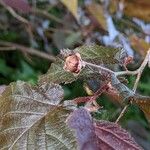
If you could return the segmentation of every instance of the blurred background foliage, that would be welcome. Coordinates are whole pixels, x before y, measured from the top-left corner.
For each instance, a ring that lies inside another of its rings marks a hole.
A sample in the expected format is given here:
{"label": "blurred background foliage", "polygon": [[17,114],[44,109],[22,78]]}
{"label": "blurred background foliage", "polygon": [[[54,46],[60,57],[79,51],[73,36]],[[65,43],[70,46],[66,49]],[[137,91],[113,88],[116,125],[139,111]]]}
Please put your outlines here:
{"label": "blurred background foliage", "polygon": [[[127,67],[131,70],[134,70],[139,67],[150,45],[150,0],[78,0],[12,0],[14,1],[6,0],[0,0],[0,85],[7,85],[11,82],[19,80],[27,81],[32,84],[36,84],[40,75],[46,73],[48,69],[53,61],[53,59],[49,59],[42,56],[40,54],[30,53],[30,48],[45,54],[48,56],[54,56],[58,54],[60,49],[67,48],[72,49],[81,45],[95,43],[103,45],[116,47],[121,46],[126,50],[128,55],[133,57],[134,61]],[[122,118],[120,123],[125,127],[129,129],[136,140],[144,149],[148,150],[150,147],[150,127],[142,112],[135,106],[130,106],[124,117]],[[98,99],[98,102],[102,107],[99,112],[93,114],[96,118],[101,119],[114,121],[123,107],[106,95],[104,95]],[[65,93],[65,99],[72,99],[76,97],[88,95],[88,91],[84,89],[91,88],[87,85],[85,85],[84,81],[76,81],[71,84],[63,86]],[[150,71],[147,66],[142,75],[142,77],[138,86],[138,92],[144,95],[150,95]],[[127,77],[128,81],[128,86],[132,88],[136,77],[132,77]],[[18,46],[13,46],[15,42]],[[29,52],[25,50],[29,48]],[[26,49],[22,48],[24,45]]]}

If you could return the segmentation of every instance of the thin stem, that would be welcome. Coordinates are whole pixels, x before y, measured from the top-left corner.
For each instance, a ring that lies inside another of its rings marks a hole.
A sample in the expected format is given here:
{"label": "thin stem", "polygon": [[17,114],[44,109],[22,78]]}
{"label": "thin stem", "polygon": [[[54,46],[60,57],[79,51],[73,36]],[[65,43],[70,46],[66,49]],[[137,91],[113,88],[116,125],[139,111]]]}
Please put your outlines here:
{"label": "thin stem", "polygon": [[118,123],[120,120],[124,115],[129,105],[128,103],[123,109],[120,114],[118,118],[116,119],[115,123]]}
{"label": "thin stem", "polygon": [[7,47],[3,48],[5,47],[0,48],[0,51],[6,51],[10,50],[8,51],[15,50],[19,50],[23,52],[28,53],[32,55],[34,55],[48,60],[53,62],[53,60],[54,62],[56,58],[55,57],[55,56],[50,55],[46,53],[44,53],[40,51],[29,47],[25,47],[25,46],[14,43],[2,41],[0,41],[0,45],[5,46]]}
{"label": "thin stem", "polygon": [[[97,68],[101,69],[99,70],[101,71],[105,71],[109,73],[114,74],[117,79],[117,76],[124,75],[136,75],[137,73],[137,77],[133,88],[133,93],[135,93],[137,88],[138,84],[139,81],[143,71],[145,67],[149,61],[150,53],[150,49],[149,49],[145,58],[141,65],[137,70],[133,71],[130,71],[126,70],[128,71],[115,72],[111,70],[101,66],[96,65],[91,63],[83,62],[86,66],[87,65]],[[117,124],[121,118],[122,118],[126,111],[129,105],[128,103],[123,109],[120,114],[116,121]]]}
{"label": "thin stem", "polygon": [[138,73],[136,80],[134,84],[133,91],[135,93],[140,79],[141,78],[141,74],[143,73]]}
{"label": "thin stem", "polygon": [[49,13],[46,12],[48,11],[37,9],[39,8],[32,8],[31,12],[32,10],[32,14],[33,13],[36,15],[42,16],[51,20],[53,20],[58,23],[63,24],[64,24],[63,20],[62,20],[59,18],[58,18],[55,16]]}
{"label": "thin stem", "polygon": [[147,54],[143,62],[138,70],[138,72],[136,80],[133,88],[133,92],[135,93],[140,79],[144,69],[147,64],[149,60],[150,54],[150,50],[148,50]]}
{"label": "thin stem", "polygon": [[143,72],[144,69],[148,62],[148,58],[150,57],[150,50],[148,50],[147,54],[143,62],[140,67],[141,68],[136,69],[138,70],[132,71],[128,71],[130,70],[125,71],[115,72],[107,68],[103,67],[99,65],[94,64],[87,62],[84,61],[83,63],[86,65],[92,66],[93,67],[98,68],[104,71],[108,71],[107,72],[115,74],[115,76],[128,75],[135,75],[141,72]]}
{"label": "thin stem", "polygon": [[114,74],[115,72],[107,68],[103,67],[99,65],[94,64],[87,62],[84,61],[83,63],[86,65],[92,66],[92,67],[101,69],[101,70]]}
{"label": "thin stem", "polygon": [[137,70],[133,71],[127,71],[129,70],[125,71],[115,72],[116,77],[117,76],[124,75],[131,75],[142,74],[143,71],[149,60],[150,54],[150,48],[147,52],[147,54],[144,60],[141,65]]}
{"label": "thin stem", "polygon": [[5,51],[16,50],[16,48],[14,47],[9,47],[11,46],[7,47],[0,47],[0,51]]}
{"label": "thin stem", "polygon": [[25,24],[29,25],[30,24],[28,20],[17,14],[11,7],[7,5],[1,0],[0,0],[0,4],[6,9],[8,10],[10,14],[18,20]]}
{"label": "thin stem", "polygon": [[130,70],[125,71],[115,72],[116,77],[117,76],[126,75],[136,75],[137,74],[139,70],[138,69],[134,71],[128,71]]}

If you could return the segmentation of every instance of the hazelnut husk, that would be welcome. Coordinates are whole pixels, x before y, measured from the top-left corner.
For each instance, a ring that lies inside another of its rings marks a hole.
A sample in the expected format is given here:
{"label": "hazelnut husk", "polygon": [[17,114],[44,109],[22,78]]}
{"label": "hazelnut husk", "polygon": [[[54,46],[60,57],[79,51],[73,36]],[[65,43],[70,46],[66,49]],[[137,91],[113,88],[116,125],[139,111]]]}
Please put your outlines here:
{"label": "hazelnut husk", "polygon": [[64,70],[77,74],[80,72],[83,66],[83,65],[80,54],[78,53],[74,53],[76,54],[70,54],[70,55],[66,57],[64,67],[63,66]]}

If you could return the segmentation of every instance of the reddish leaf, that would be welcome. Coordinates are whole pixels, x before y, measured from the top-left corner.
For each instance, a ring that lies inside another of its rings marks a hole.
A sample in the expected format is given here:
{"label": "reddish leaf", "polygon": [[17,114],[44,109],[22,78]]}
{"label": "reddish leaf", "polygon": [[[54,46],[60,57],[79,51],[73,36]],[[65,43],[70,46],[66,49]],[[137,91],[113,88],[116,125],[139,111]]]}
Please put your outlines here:
{"label": "reddish leaf", "polygon": [[69,116],[68,121],[67,120],[69,126],[74,129],[75,129],[76,133],[77,140],[79,147],[80,150],[88,150],[92,149],[94,150],[98,150],[97,139],[95,133],[93,124],[92,119],[89,113],[84,109],[79,109],[75,111]]}
{"label": "reddish leaf", "polygon": [[27,0],[3,0],[5,4],[9,6],[18,11],[25,13],[29,13],[31,9],[30,5],[29,5]]}
{"label": "reddish leaf", "polygon": [[90,115],[85,109],[81,108],[73,112],[69,117],[67,121],[69,126],[74,129],[75,129],[76,136],[78,143],[80,149],[83,150],[108,150],[124,150],[128,149],[133,150],[141,150],[142,148],[137,145],[137,144],[127,131],[123,129],[117,124],[111,122],[103,121],[93,121]]}
{"label": "reddish leaf", "polygon": [[136,144],[134,140],[127,131],[123,129],[117,124],[111,122],[103,121],[99,121],[101,122],[96,122],[95,131],[96,134],[99,141],[99,144],[101,148],[105,150],[106,149],[108,149],[123,150],[127,149],[134,150],[138,150],[143,149]]}

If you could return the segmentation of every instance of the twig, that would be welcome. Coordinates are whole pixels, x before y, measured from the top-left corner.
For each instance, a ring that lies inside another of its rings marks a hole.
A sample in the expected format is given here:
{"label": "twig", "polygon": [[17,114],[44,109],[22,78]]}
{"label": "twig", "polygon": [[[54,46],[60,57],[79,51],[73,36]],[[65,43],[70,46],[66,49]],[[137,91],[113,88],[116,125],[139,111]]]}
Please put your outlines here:
{"label": "twig", "polygon": [[[150,50],[148,50],[147,54],[142,64],[141,64],[140,68],[135,71],[132,72],[131,70],[130,72],[133,76],[133,74],[137,74],[137,76],[136,80],[134,84],[133,91],[135,94],[138,84],[139,81],[143,71],[149,60],[150,52]],[[118,123],[121,118],[122,118],[126,111],[129,105],[128,103],[123,109],[120,114],[115,123]]]}
{"label": "twig", "polygon": [[53,20],[58,23],[63,24],[64,24],[63,20],[62,20],[51,14],[50,14],[43,10],[41,10],[37,8],[33,8],[32,7],[31,12],[37,15],[39,15],[51,20]]}
{"label": "twig", "polygon": [[137,76],[136,80],[134,84],[133,91],[135,94],[138,84],[138,83],[141,77],[142,72],[139,72],[137,75]]}
{"label": "twig", "polygon": [[120,122],[119,121],[124,115],[129,105],[128,103],[123,109],[120,114],[119,116],[115,122],[116,123]]}
{"label": "twig", "polygon": [[54,58],[56,57],[42,52],[38,50],[28,47],[25,47],[25,46],[14,43],[2,41],[0,41],[0,45],[5,46],[7,46],[5,48],[3,47],[0,48],[0,51],[6,51],[17,50],[21,50],[23,52],[29,53],[29,54],[37,56],[48,60],[53,62],[53,60],[54,62],[56,58]]}
{"label": "twig", "polygon": [[127,71],[129,70],[125,71],[115,72],[116,77],[117,76],[124,75],[131,75],[142,74],[143,71],[148,62],[150,55],[150,48],[147,52],[147,54],[143,62],[139,68],[137,70],[133,71]]}
{"label": "twig", "polygon": [[139,70],[138,69],[134,71],[128,71],[130,70],[125,71],[115,72],[116,77],[117,76],[126,75],[136,75],[137,74]]}
{"label": "twig", "polygon": [[145,58],[143,62],[138,70],[137,78],[136,79],[133,89],[133,90],[135,93],[138,85],[138,83],[139,81],[143,72],[143,71],[149,60],[150,54],[150,49],[149,49]]}
{"label": "twig", "polygon": [[[150,53],[150,48],[147,52],[147,54],[143,62],[139,68],[137,70],[133,71],[130,71],[126,70],[128,71],[115,72],[111,70],[101,66],[96,65],[91,63],[83,62],[86,66],[87,65],[100,69],[100,74],[103,70],[104,71],[108,73],[112,74],[112,76],[116,79],[117,79],[117,76],[124,75],[136,75],[137,73],[137,77],[133,88],[133,91],[129,90],[125,91],[129,93],[126,95],[130,95],[130,94],[134,95],[136,91],[138,83],[140,79],[142,73],[145,67],[149,61]],[[124,107],[116,121],[117,124],[119,121],[124,115],[127,109],[130,104],[130,103],[128,104]],[[115,81],[118,81],[118,83],[121,83],[117,80]],[[120,84],[116,84],[118,85]],[[125,85],[124,87],[126,87]]]}
{"label": "twig", "polygon": [[32,35],[31,26],[31,25],[29,21],[18,14],[13,10],[14,9],[4,3],[2,0],[0,0],[0,4],[7,10],[8,10],[8,11],[12,16],[25,25],[26,30],[29,35],[30,38],[32,38],[31,33]]}
{"label": "twig", "polygon": [[0,4],[6,9],[8,10],[10,14],[18,20],[27,25],[29,25],[30,24],[28,20],[17,14],[11,7],[7,5],[1,0],[0,0]]}
{"label": "twig", "polygon": [[101,70],[105,71],[112,74],[115,74],[115,72],[107,68],[103,67],[99,65],[94,64],[87,62],[83,61],[83,64],[88,65],[92,67],[97,68]]}
{"label": "twig", "polygon": [[135,91],[140,78],[143,71],[145,67],[149,61],[150,53],[150,48],[147,52],[147,54],[144,60],[141,65],[137,70],[133,71],[128,71],[130,70],[125,71],[115,72],[109,69],[102,66],[98,65],[83,61],[83,64],[86,65],[100,69],[100,71],[104,71],[108,73],[110,73],[114,75],[115,75],[115,77],[122,75],[136,75],[137,73],[137,79],[134,86],[133,90]]}
{"label": "twig", "polygon": [[11,46],[7,47],[0,47],[0,51],[5,51],[16,50],[16,48],[14,47],[9,47]]}

